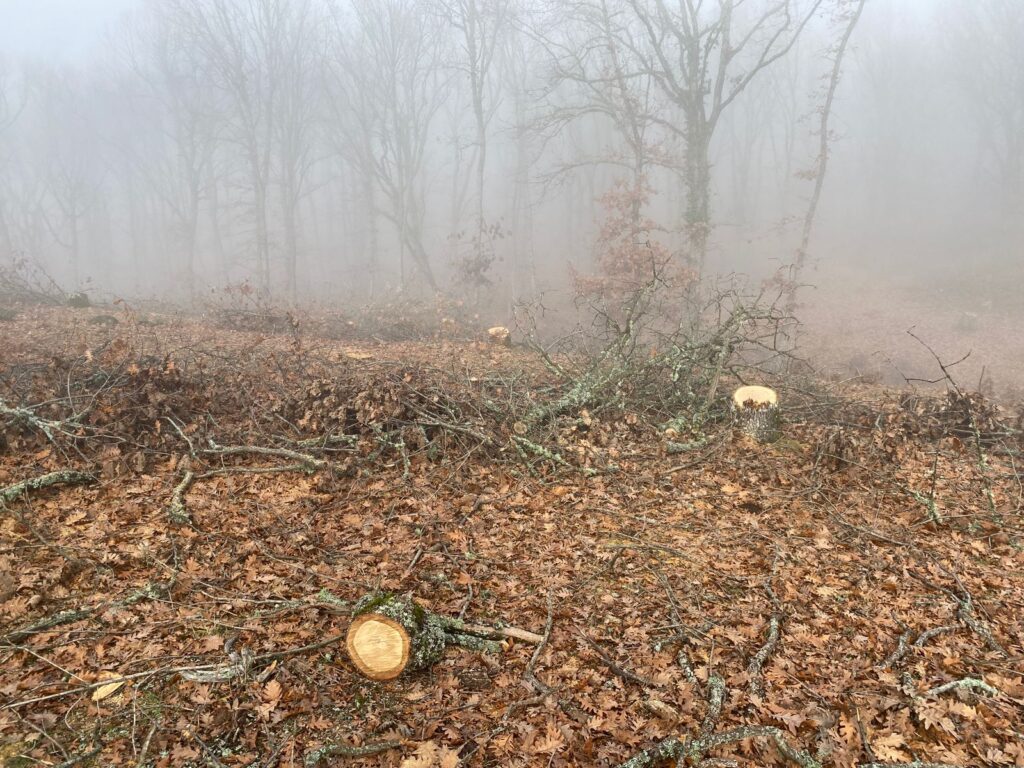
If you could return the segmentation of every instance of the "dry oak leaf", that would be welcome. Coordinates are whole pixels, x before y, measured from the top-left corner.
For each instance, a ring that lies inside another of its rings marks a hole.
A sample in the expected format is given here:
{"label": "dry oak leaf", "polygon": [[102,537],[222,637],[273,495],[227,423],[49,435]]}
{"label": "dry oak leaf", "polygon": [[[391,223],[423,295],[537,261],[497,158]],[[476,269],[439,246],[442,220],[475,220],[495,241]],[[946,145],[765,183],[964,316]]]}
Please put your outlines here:
{"label": "dry oak leaf", "polygon": [[892,733],[872,739],[871,744],[873,750],[878,758],[883,761],[903,761],[907,759],[907,754],[899,747],[905,744],[905,740],[903,736],[897,733]]}
{"label": "dry oak leaf", "polygon": [[459,755],[459,751],[444,747],[441,751],[438,761],[439,768],[458,768],[461,761]]}
{"label": "dry oak leaf", "polygon": [[108,671],[100,672],[99,679],[102,680],[107,679],[113,681],[95,689],[92,695],[92,701],[97,702],[107,698],[115,693],[124,686],[126,681],[121,679],[121,675]]}
{"label": "dry oak leaf", "polygon": [[415,754],[404,759],[401,764],[400,768],[435,768],[439,753],[438,745],[435,741],[431,740],[422,742],[417,746]]}

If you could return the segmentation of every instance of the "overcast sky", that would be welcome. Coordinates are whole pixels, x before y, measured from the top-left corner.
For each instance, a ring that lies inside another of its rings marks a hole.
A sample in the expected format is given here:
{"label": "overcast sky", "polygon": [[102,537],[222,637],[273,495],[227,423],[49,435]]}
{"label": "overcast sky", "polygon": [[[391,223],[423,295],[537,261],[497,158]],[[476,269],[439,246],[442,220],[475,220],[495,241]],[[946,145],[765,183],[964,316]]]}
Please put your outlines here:
{"label": "overcast sky", "polygon": [[7,58],[15,58],[27,55],[54,61],[67,62],[82,58],[101,40],[104,30],[119,18],[125,10],[139,5],[139,0],[0,0],[0,54]]}

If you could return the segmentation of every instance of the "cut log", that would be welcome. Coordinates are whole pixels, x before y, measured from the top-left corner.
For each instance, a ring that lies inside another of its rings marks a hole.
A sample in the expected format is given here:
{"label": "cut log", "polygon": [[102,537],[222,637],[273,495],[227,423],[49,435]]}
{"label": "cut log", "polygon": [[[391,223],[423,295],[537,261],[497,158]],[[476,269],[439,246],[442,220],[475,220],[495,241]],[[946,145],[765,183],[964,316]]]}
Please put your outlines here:
{"label": "cut log", "polygon": [[537,644],[543,641],[543,636],[513,627],[489,627],[472,624],[430,612],[410,599],[385,593],[366,595],[356,603],[346,640],[349,655],[357,668],[370,679],[381,681],[394,679],[405,672],[423,669],[439,660],[447,647],[453,645],[484,653],[500,653],[511,639]]}
{"label": "cut log", "polygon": [[439,660],[447,644],[444,628],[435,616],[407,598],[383,594],[366,596],[356,604],[353,621],[347,634],[346,644],[352,661],[361,672],[371,679],[380,681],[393,679],[405,672],[424,668]]}
{"label": "cut log", "polygon": [[735,391],[732,398],[732,407],[735,421],[742,431],[758,442],[773,442],[780,437],[780,413],[777,393],[768,387],[758,386],[744,386]]}

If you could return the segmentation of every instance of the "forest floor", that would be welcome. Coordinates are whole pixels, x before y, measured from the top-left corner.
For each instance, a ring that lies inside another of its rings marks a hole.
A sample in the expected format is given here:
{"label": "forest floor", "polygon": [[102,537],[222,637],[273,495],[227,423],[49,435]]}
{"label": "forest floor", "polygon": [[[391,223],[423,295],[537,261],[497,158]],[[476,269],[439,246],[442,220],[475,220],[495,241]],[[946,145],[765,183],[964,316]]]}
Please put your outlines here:
{"label": "forest floor", "polygon": [[[561,425],[554,438],[562,464],[513,451],[516,422],[493,420],[489,406],[516,391],[543,392],[549,376],[533,352],[468,340],[384,342],[294,327],[242,330],[207,319],[95,309],[21,307],[0,333],[0,489],[57,471],[78,470],[92,476],[0,500],[0,765],[261,766],[609,766],[626,760],[668,737],[729,736],[699,757],[708,766],[939,764],[1024,767],[1024,497],[1019,416],[978,397],[818,381],[783,390],[785,437],[773,445],[754,445],[723,420],[689,454],[669,455],[663,438],[631,413],[584,414]],[[371,682],[355,671],[341,642],[352,603],[375,588],[410,594],[431,610],[485,624],[509,624],[546,636],[540,647],[512,640],[499,656],[451,648],[434,668],[387,682]]]}
{"label": "forest floor", "polygon": [[931,354],[908,330],[952,361],[964,358],[955,370],[964,385],[1012,402],[1024,402],[1024,336],[1020,332],[1024,311],[1019,288],[1023,275],[992,269],[945,278],[922,275],[885,276],[838,268],[814,275],[815,286],[807,291],[799,315],[805,326],[804,350],[823,373],[841,377],[855,376],[881,384],[904,386],[906,379],[933,379],[937,371]]}

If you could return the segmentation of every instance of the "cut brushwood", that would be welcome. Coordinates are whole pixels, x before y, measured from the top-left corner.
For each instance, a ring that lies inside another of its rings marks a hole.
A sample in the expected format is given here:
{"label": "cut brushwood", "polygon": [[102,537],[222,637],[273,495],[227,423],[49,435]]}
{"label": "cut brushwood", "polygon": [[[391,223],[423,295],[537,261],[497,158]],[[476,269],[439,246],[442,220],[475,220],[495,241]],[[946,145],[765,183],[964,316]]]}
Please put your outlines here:
{"label": "cut brushwood", "polygon": [[518,639],[533,643],[541,641],[541,636],[521,629],[485,627],[469,624],[431,612],[408,598],[384,593],[367,595],[356,603],[346,640],[349,656],[362,674],[371,679],[381,681],[394,679],[405,672],[423,669],[438,661],[448,646],[453,645],[487,653],[500,653],[505,645],[491,638]]}
{"label": "cut brushwood", "polygon": [[732,408],[735,421],[742,431],[758,442],[773,442],[780,437],[780,413],[777,393],[768,387],[758,386],[744,386],[735,391],[732,398]]}

